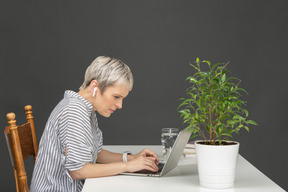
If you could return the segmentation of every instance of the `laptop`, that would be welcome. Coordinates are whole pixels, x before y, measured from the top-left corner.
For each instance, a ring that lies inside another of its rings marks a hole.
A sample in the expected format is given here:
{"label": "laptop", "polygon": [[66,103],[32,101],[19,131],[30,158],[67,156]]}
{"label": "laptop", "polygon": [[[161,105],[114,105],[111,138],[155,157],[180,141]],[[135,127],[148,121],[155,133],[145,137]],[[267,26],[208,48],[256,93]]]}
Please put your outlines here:
{"label": "laptop", "polygon": [[158,168],[159,166],[159,171],[157,172],[152,172],[148,170],[143,170],[132,173],[124,172],[126,173],[121,173],[121,175],[126,175],[143,176],[158,177],[162,176],[166,174],[178,165],[178,163],[184,150],[186,145],[188,142],[191,135],[191,133],[184,129],[185,130],[180,131],[177,137],[170,153],[167,159],[166,163],[163,163],[159,162]]}

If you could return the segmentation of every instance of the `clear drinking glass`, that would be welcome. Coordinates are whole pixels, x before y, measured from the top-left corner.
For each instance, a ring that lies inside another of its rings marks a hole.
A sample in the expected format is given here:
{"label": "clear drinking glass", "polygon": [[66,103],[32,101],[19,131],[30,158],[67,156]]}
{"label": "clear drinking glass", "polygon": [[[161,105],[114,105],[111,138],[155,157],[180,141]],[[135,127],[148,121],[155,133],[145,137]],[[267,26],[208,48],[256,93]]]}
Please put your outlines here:
{"label": "clear drinking glass", "polygon": [[162,128],[161,133],[161,139],[163,154],[163,160],[166,161],[170,153],[176,139],[179,132],[179,129],[175,128]]}

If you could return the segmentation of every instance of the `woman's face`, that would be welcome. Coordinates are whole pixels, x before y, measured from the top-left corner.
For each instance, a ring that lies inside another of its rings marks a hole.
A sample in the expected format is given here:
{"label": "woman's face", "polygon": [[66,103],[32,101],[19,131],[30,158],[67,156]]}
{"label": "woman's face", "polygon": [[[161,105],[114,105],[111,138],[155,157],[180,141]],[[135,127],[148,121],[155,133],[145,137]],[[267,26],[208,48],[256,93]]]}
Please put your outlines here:
{"label": "woman's face", "polygon": [[116,109],[121,109],[122,107],[123,99],[128,96],[129,91],[127,87],[128,86],[120,85],[115,85],[110,87],[109,87],[101,94],[99,90],[96,91],[95,98],[93,104],[93,110],[98,112],[100,114],[105,117],[110,117],[111,114],[115,112]]}

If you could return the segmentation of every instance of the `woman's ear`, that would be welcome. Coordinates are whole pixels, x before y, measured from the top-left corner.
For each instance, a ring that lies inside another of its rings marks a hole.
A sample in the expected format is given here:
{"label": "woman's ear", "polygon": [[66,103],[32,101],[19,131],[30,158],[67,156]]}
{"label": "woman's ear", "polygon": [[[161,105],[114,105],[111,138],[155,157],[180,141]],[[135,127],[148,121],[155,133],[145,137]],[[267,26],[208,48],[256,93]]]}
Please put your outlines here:
{"label": "woman's ear", "polygon": [[96,80],[92,80],[90,83],[89,88],[90,92],[91,92],[93,97],[94,97],[98,88],[98,84],[99,85],[97,81]]}
{"label": "woman's ear", "polygon": [[92,96],[94,97],[97,90],[97,87],[94,87],[93,94]]}

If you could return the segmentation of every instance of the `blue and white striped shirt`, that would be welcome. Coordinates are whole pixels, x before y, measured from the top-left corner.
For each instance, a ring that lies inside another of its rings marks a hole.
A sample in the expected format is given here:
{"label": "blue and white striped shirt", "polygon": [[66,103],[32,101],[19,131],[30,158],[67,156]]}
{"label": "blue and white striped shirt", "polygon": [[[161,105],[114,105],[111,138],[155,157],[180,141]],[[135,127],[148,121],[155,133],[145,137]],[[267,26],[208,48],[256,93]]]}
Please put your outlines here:
{"label": "blue and white striped shirt", "polygon": [[[42,136],[39,146],[38,156],[37,157],[30,188],[31,192],[53,191],[74,192],[82,191],[84,180],[72,180],[69,171],[77,170],[83,167],[87,163],[96,163],[97,155],[101,150],[103,141],[102,137],[102,133],[98,126],[96,113],[92,111],[92,104],[75,92],[71,91],[65,91],[64,97],[55,108],[52,112],[49,118]],[[67,148],[67,157],[66,154],[66,146]]]}

